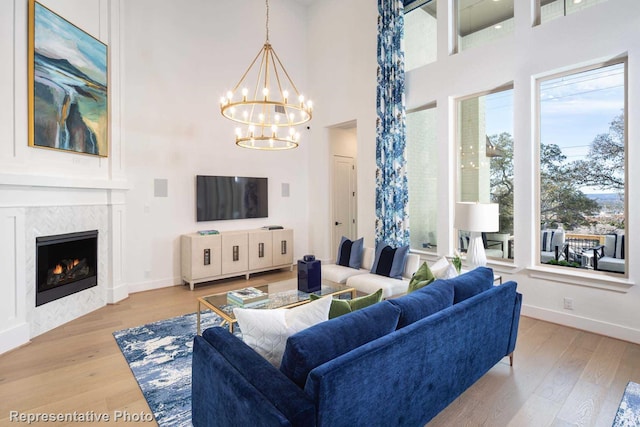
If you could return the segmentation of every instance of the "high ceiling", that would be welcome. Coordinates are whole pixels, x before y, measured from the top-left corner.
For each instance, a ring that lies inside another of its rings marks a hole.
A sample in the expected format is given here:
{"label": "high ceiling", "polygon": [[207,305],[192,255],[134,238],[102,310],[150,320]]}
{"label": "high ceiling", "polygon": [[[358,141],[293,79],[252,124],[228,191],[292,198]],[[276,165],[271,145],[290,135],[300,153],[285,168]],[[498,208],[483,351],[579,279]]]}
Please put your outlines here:
{"label": "high ceiling", "polygon": [[[464,36],[494,25],[507,19],[512,18],[514,13],[513,0],[459,0],[459,30],[460,36]],[[407,5],[407,10],[412,10],[411,3],[418,4],[423,3],[421,9],[428,13],[432,16],[436,16],[436,0],[431,0],[424,4],[421,0],[416,1],[404,1]]]}
{"label": "high ceiling", "polygon": [[[494,25],[505,20],[513,17],[514,11],[513,0],[459,0],[460,10],[459,14],[460,24],[460,36],[464,36]],[[433,16],[436,16],[436,5],[437,0],[418,0],[403,0],[407,7],[407,11],[412,10],[411,4],[422,4],[421,9]],[[295,0],[307,6],[319,0]],[[558,0],[541,0],[541,4],[544,5]]]}

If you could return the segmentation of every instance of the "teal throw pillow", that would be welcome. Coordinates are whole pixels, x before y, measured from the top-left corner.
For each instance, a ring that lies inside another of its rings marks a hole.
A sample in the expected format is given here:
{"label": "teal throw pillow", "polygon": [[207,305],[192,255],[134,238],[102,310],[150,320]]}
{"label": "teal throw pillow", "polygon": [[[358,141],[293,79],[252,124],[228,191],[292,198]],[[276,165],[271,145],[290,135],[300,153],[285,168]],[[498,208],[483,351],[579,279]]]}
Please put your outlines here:
{"label": "teal throw pillow", "polygon": [[410,280],[408,289],[407,294],[421,288],[429,284],[435,280],[435,277],[431,270],[425,261],[416,272]]}
{"label": "teal throw pillow", "polygon": [[[379,289],[379,290],[371,294],[351,299],[350,300],[334,298],[332,301],[329,313],[329,320],[369,306],[382,301],[383,295],[383,289]],[[321,297],[311,293],[310,297],[311,301],[321,298]]]}

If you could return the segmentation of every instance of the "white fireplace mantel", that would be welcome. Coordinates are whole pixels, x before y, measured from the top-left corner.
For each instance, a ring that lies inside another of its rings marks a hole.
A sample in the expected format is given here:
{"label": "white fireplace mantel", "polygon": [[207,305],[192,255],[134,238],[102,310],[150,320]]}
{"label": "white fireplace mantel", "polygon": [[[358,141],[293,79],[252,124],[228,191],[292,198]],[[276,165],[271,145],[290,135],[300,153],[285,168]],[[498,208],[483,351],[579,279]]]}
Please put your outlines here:
{"label": "white fireplace mantel", "polygon": [[[0,354],[24,344],[34,337],[108,304],[122,300],[128,296],[128,288],[123,279],[123,247],[125,224],[125,196],[128,188],[125,180],[93,179],[53,176],[1,173],[0,181],[0,270],[8,272],[7,282],[0,290]],[[99,231],[99,261],[97,286],[35,308],[35,237],[83,231],[94,229]]]}

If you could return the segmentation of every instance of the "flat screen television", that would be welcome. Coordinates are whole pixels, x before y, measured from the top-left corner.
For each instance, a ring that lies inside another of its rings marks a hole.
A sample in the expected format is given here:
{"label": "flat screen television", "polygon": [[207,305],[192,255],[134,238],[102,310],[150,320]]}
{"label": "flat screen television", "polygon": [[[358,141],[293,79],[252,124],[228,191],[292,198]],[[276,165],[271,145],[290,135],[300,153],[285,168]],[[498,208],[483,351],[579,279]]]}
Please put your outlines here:
{"label": "flat screen television", "polygon": [[206,221],[257,218],[268,218],[268,178],[217,176],[205,176],[197,175],[196,180],[196,200],[197,222]]}

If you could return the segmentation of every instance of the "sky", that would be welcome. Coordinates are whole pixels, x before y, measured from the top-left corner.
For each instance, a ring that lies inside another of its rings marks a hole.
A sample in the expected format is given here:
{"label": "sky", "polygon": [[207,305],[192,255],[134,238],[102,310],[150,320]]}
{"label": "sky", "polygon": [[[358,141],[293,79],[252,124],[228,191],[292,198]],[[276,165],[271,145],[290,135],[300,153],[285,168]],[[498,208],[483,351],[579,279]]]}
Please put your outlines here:
{"label": "sky", "polygon": [[[610,124],[616,116],[624,111],[624,63],[609,66],[566,76],[551,78],[540,83],[540,132],[542,144],[557,144],[569,161],[584,159],[588,154],[591,143],[597,135],[608,133]],[[513,134],[513,90],[486,95],[486,135],[491,135],[507,132]],[[604,192],[600,190],[584,188],[583,192]]]}
{"label": "sky", "polygon": [[[561,147],[568,160],[577,160],[587,155],[590,144],[598,134],[608,133],[611,121],[624,110],[624,64],[617,64],[611,66],[568,76],[546,80],[540,84],[541,94],[541,141],[546,144],[556,144]],[[486,95],[486,129],[488,136],[505,132],[513,133],[513,90]]]}

